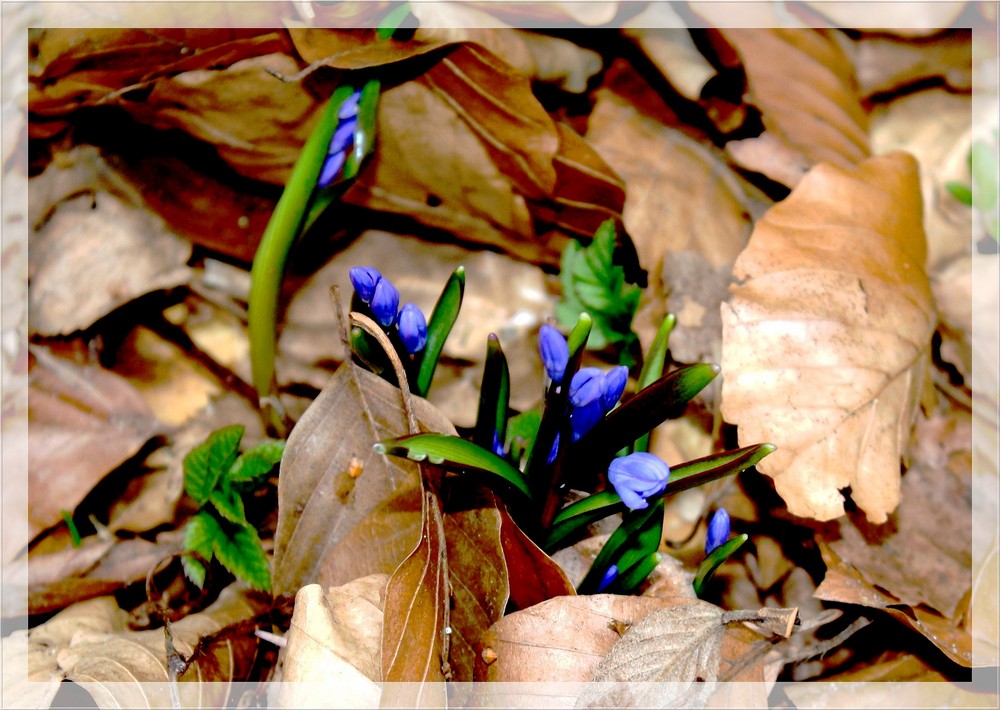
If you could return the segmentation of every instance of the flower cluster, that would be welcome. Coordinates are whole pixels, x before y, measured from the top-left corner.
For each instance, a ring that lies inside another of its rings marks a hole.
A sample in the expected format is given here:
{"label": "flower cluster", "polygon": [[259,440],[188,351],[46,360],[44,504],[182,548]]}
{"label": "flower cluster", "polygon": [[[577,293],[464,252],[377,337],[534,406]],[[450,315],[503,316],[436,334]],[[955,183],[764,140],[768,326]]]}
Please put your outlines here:
{"label": "flower cluster", "polygon": [[399,307],[400,295],[395,286],[374,267],[352,267],[349,272],[350,279],[355,291],[362,302],[369,306],[376,321],[384,328],[390,328],[395,325],[400,338],[408,353],[415,354],[423,349],[427,340],[427,323],[424,314],[414,303],[408,302]]}
{"label": "flower cluster", "polygon": [[322,188],[329,187],[344,167],[348,155],[354,146],[358,123],[359,104],[361,96],[360,88],[344,101],[339,108],[337,115],[338,123],[330,142],[324,162],[317,183],[317,187]]}
{"label": "flower cluster", "polygon": [[[618,366],[605,373],[597,367],[583,367],[573,375],[568,387],[569,419],[573,442],[577,441],[597,424],[620,400],[628,380],[628,367]],[[643,452],[637,452],[614,460],[609,467],[608,477],[623,502],[631,511],[648,507],[647,497],[661,493],[665,490],[670,474],[669,466],[656,456]],[[569,357],[568,343],[558,330],[547,324],[541,327],[539,337],[539,350],[547,375],[558,386],[564,379]],[[559,443],[558,436],[548,462],[554,461]]]}

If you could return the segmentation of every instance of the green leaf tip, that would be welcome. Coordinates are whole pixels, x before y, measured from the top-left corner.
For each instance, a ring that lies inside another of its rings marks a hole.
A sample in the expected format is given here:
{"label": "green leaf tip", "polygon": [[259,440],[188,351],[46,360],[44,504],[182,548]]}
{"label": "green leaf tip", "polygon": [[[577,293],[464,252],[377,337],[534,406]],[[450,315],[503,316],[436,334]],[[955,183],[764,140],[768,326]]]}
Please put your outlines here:
{"label": "green leaf tip", "polygon": [[383,443],[379,442],[372,445],[372,449],[376,454],[383,455],[388,455],[388,449]]}

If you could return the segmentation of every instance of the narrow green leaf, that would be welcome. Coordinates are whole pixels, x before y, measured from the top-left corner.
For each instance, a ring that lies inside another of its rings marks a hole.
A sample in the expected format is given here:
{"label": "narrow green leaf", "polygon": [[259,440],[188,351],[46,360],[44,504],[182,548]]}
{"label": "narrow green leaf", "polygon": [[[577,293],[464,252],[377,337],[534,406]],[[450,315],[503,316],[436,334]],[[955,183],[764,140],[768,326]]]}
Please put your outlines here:
{"label": "narrow green leaf", "polygon": [[662,557],[657,551],[645,556],[623,571],[619,571],[619,575],[611,587],[622,594],[633,594],[661,561]]}
{"label": "narrow green leaf", "polygon": [[396,7],[389,11],[381,20],[376,30],[377,37],[381,40],[385,40],[391,37],[410,13],[408,2],[402,2]]}
{"label": "narrow green leaf", "polygon": [[82,540],[79,532],[70,512],[61,508],[60,513],[71,535],[72,545],[74,548],[78,548],[82,545]]}
{"label": "narrow green leaf", "polygon": [[710,553],[701,563],[698,568],[693,584],[696,596],[701,597],[704,588],[718,567],[738,550],[750,537],[746,534],[740,534],[724,543]]}
{"label": "narrow green leaf", "polygon": [[[672,467],[668,484],[664,492],[646,500],[653,501],[692,488],[723,477],[741,472],[753,466],[776,449],[773,444],[763,443],[690,461]],[[617,493],[612,490],[606,490],[592,495],[563,508],[554,518],[543,548],[547,551],[552,551],[564,540],[575,532],[598,520],[626,509]]]}
{"label": "narrow green leaf", "polygon": [[425,396],[429,389],[445,342],[459,314],[463,298],[466,278],[464,267],[459,265],[454,271],[445,285],[428,322],[428,332],[426,345],[417,357],[417,377],[413,387],[414,393],[420,396]]}
{"label": "narrow green leaf", "polygon": [[270,571],[267,557],[256,530],[249,526],[239,525],[227,527],[220,536],[214,540],[214,554],[228,570],[255,589],[269,591],[271,586]]}
{"label": "narrow green leaf", "polygon": [[[645,389],[661,377],[665,366],[668,349],[669,338],[677,318],[672,314],[667,314],[661,323],[645,360],[638,382],[638,391]],[[650,436],[648,432],[637,439],[633,447],[633,451],[644,452],[648,451]]]}
{"label": "narrow green leaf", "polygon": [[273,385],[275,350],[277,301],[285,265],[290,248],[299,234],[337,122],[337,113],[342,103],[354,92],[351,86],[341,86],[336,90],[324,109],[317,124],[294,165],[288,181],[262,236],[251,269],[251,286],[248,302],[248,326],[251,349],[252,380],[259,397],[263,399],[270,394]]}
{"label": "narrow green leaf", "polygon": [[643,510],[631,511],[626,513],[621,524],[608,539],[595,559],[589,571],[578,587],[578,594],[586,594],[595,593],[607,569],[613,564],[617,564],[620,571],[627,569],[658,549],[661,538],[664,504],[661,500]]}
{"label": "narrow green leaf", "polygon": [[221,476],[230,470],[237,457],[240,443],[245,429],[242,425],[233,425],[217,430],[210,435],[204,443],[193,448],[183,460],[185,490],[192,499],[201,506],[206,502]]}
{"label": "narrow green leaf", "polygon": [[[200,556],[206,563],[210,563],[214,555],[215,541],[224,535],[216,519],[206,511],[201,511],[190,519],[186,525],[183,546],[185,550],[193,552]],[[200,588],[204,585],[206,570],[205,564],[194,557],[186,554],[182,559],[182,566],[187,577]]]}
{"label": "narrow green leaf", "polygon": [[487,348],[474,437],[474,442],[487,450],[493,450],[494,437],[498,437],[501,444],[506,441],[507,413],[509,406],[510,382],[508,365],[497,335],[491,332],[488,337]]}
{"label": "narrow green leaf", "polygon": [[972,188],[967,184],[960,181],[946,181],[945,186],[951,195],[960,202],[968,206],[973,205],[973,199]]}
{"label": "narrow green leaf", "polygon": [[388,454],[403,457],[419,462],[426,461],[448,469],[459,470],[467,469],[487,473],[508,484],[531,501],[531,493],[522,474],[503,459],[471,442],[455,436],[426,433],[383,440],[372,447],[375,452],[382,455]]}
{"label": "narrow green leaf", "polygon": [[720,368],[714,364],[696,364],[678,369],[662,377],[643,389],[610,413],[572,447],[567,455],[567,466],[583,475],[607,465],[617,452],[633,443],[638,432],[649,432],[665,420],[680,415],[689,401],[718,375]]}
{"label": "narrow green leaf", "polygon": [[236,460],[225,478],[229,483],[246,482],[254,483],[269,473],[280,461],[284,451],[285,442],[281,440],[269,440],[262,441],[242,454]]}
{"label": "narrow green leaf", "polygon": [[233,490],[228,484],[225,483],[213,490],[208,500],[215,508],[223,518],[237,525],[245,525],[247,523],[244,505],[242,499],[237,491]]}

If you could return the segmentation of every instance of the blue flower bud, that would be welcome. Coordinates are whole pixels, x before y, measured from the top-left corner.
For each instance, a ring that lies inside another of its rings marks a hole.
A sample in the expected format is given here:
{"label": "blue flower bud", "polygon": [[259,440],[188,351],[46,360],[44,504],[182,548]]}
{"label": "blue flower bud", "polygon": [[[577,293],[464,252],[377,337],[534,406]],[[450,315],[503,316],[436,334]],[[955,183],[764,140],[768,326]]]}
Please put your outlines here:
{"label": "blue flower bud", "polygon": [[384,327],[390,327],[396,320],[400,297],[398,291],[389,280],[383,277],[377,282],[370,304],[371,308],[377,322]]}
{"label": "blue flower bud", "polygon": [[603,382],[603,391],[601,397],[601,403],[605,411],[608,412],[616,405],[625,389],[628,379],[628,368],[625,366],[619,366],[612,369],[604,375]]}
{"label": "blue flower bud", "polygon": [[593,428],[603,417],[605,412],[599,398],[581,407],[574,407],[570,413],[569,419],[572,431],[572,441],[576,442],[585,434]]}
{"label": "blue flower bud", "polygon": [[560,383],[564,377],[569,357],[568,345],[566,339],[551,325],[545,324],[540,327],[539,338],[539,350],[546,372],[553,382]]}
{"label": "blue flower bud", "polygon": [[656,456],[645,452],[637,452],[627,456],[614,459],[609,466],[608,478],[627,507],[631,510],[645,509],[649,506],[646,498],[663,492],[666,488],[670,472],[669,466]]}
{"label": "blue flower bud", "polygon": [[423,349],[427,340],[427,324],[424,314],[413,302],[405,303],[399,313],[397,327],[401,340],[409,353],[413,354]]}
{"label": "blue flower bud", "polygon": [[573,377],[569,387],[569,402],[575,407],[582,407],[600,399],[604,389],[604,373],[597,367],[586,367],[579,370]]}
{"label": "blue flower bud", "polygon": [[328,156],[332,156],[343,153],[346,157],[347,150],[353,145],[354,137],[358,122],[356,116],[342,122],[335,131],[328,148]]}
{"label": "blue flower bud", "polygon": [[615,581],[618,576],[619,572],[616,564],[611,564],[605,572],[597,588],[596,593],[600,593]]}
{"label": "blue flower bud", "polygon": [[546,463],[551,465],[555,460],[558,454],[560,439],[560,435],[557,433],[556,435]]}
{"label": "blue flower bud", "polygon": [[730,518],[727,512],[724,508],[719,508],[712,517],[708,527],[705,548],[706,555],[723,544],[728,540],[730,533]]}
{"label": "blue flower bud", "polygon": [[361,301],[366,304],[370,303],[374,294],[377,284],[382,278],[381,274],[375,267],[354,267],[349,270],[349,275],[351,282]]}
{"label": "blue flower bud", "polygon": [[337,118],[341,120],[357,116],[359,109],[359,104],[361,96],[361,90],[356,90],[353,94],[344,101],[338,109]]}
{"label": "blue flower bud", "polygon": [[327,156],[321,170],[317,183],[318,188],[325,188],[332,184],[333,181],[342,168],[346,160],[346,152],[340,152],[335,154]]}
{"label": "blue flower bud", "polygon": [[506,455],[504,444],[499,437],[499,433],[494,429],[493,436],[493,452],[498,456],[502,458]]}

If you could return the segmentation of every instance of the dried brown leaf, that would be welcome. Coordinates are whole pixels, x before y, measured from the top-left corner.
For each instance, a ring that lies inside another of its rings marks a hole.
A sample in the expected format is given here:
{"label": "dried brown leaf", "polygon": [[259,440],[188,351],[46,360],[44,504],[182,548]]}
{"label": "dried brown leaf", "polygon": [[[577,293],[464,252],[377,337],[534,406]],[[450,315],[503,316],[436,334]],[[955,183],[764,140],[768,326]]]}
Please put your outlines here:
{"label": "dried brown leaf", "polygon": [[951,89],[968,90],[972,88],[971,31],[964,29],[927,39],[903,39],[882,35],[864,35],[855,41],[854,63],[862,96],[868,97],[885,92],[892,92],[928,79],[943,78]]}
{"label": "dried brown leaf", "polygon": [[[399,492],[418,488],[416,464],[375,454],[371,447],[376,441],[408,433],[398,390],[380,378],[349,363],[342,366],[295,426],[288,440],[279,475],[279,516],[275,539],[274,587],[277,593],[294,593],[303,585],[315,582],[334,587],[362,575],[359,568],[352,569],[348,578],[320,574],[330,559],[338,554],[354,558],[361,567],[371,567],[365,573],[391,573],[400,562],[372,559],[382,540],[373,537],[365,541],[367,547],[359,547],[356,540],[349,549],[342,545],[354,528],[374,510]],[[417,417],[425,431],[453,432],[450,423],[425,401],[414,397]],[[362,474],[351,477],[352,461],[355,471],[359,466]],[[414,534],[407,554],[418,541]]]}
{"label": "dried brown leaf", "polygon": [[943,29],[951,27],[963,10],[966,3],[962,2],[934,3],[918,3],[904,13],[889,5],[877,5],[865,6],[818,1],[802,3],[829,19],[834,27],[846,27],[884,32],[907,37],[919,37],[932,35]]}
{"label": "dried brown leaf", "polygon": [[388,581],[388,575],[379,574],[361,578],[340,587],[329,588],[325,593],[319,585],[306,585],[297,593],[294,611],[282,656],[283,661],[281,679],[277,693],[280,707],[335,707],[350,708],[371,707],[377,704],[380,692],[375,683],[381,680],[380,649],[385,585]]}
{"label": "dried brown leaf", "polygon": [[828,162],[841,168],[849,168],[870,155],[867,132],[868,120],[857,92],[853,66],[833,36],[824,30],[771,28],[767,29],[724,29],[719,31],[741,56],[747,78],[747,101],[761,110],[765,131],[760,137],[731,142],[726,147],[738,164],[793,188],[810,168],[820,162]]}
{"label": "dried brown leaf", "polygon": [[72,361],[51,354],[43,348],[35,346],[32,350],[29,384],[28,526],[31,537],[61,520],[61,510],[72,511],[99,481],[115,468],[137,453],[162,427],[153,417],[145,403],[128,381],[95,365],[79,365]]}
{"label": "dried brown leaf", "polygon": [[[103,707],[165,707],[170,705],[167,662],[163,629],[133,632],[126,629],[127,614],[119,608],[113,597],[102,597],[72,606],[33,630],[29,636],[31,643],[53,653],[64,676],[84,687]],[[245,679],[252,664],[257,641],[250,630],[237,628],[241,623],[267,611],[261,598],[230,586],[212,606],[200,613],[190,615],[171,625],[175,648],[188,659],[202,638],[213,634],[215,642],[203,646],[181,680],[177,687],[182,707],[216,707],[226,702],[231,683]]]}
{"label": "dried brown leaf", "polygon": [[779,449],[758,466],[775,480],[776,488],[794,514],[826,521],[844,513],[841,490],[850,486],[853,499],[873,523],[883,523],[899,501],[899,465],[923,388],[935,315],[928,281],[922,269],[926,257],[915,160],[903,153],[891,153],[846,170],[823,164],[811,171],[788,199],[774,207],[757,225],[749,245],[737,261],[733,272],[744,283],[735,287],[732,302],[723,306],[723,417],[739,425],[741,445],[771,440]]}

